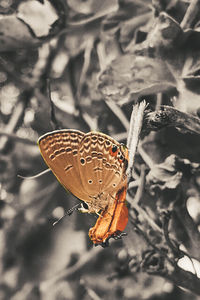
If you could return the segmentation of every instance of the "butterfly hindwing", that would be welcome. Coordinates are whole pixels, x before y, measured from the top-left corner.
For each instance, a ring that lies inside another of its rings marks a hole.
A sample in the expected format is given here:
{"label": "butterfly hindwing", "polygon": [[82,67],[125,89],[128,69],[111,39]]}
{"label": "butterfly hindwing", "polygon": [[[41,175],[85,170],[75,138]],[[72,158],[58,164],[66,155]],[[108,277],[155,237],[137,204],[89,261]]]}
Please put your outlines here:
{"label": "butterfly hindwing", "polygon": [[118,149],[122,146],[120,144],[110,137],[104,134],[96,132],[88,132],[82,139],[79,148],[79,165],[81,180],[86,192],[91,195],[96,195],[102,192],[111,192],[115,190],[119,185],[122,180],[123,170],[123,166],[118,157],[110,154],[113,146],[116,145]]}
{"label": "butterfly hindwing", "polygon": [[88,196],[84,191],[80,177],[78,165],[78,151],[79,145],[81,141],[85,134],[80,131],[76,130],[57,130],[44,135],[39,138],[38,142],[41,153],[45,161],[48,166],[53,172],[57,178],[63,186],[77,197],[82,200],[87,200]]}

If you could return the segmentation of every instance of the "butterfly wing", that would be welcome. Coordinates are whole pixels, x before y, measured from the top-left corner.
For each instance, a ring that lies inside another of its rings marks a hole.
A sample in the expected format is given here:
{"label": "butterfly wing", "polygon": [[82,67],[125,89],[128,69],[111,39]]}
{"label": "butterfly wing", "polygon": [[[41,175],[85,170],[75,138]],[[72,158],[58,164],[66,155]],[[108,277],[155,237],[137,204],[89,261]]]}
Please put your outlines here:
{"label": "butterfly wing", "polygon": [[112,138],[102,133],[96,132],[90,132],[85,134],[81,141],[79,148],[79,158],[80,162],[79,166],[81,181],[87,194],[94,196],[102,192],[107,193],[111,193],[118,188],[119,190],[119,184],[121,187],[121,183],[124,172],[123,162],[120,162],[117,156],[112,156],[110,150],[112,149],[113,145],[117,145],[118,149],[122,146]]}
{"label": "butterfly wing", "polygon": [[38,143],[41,153],[47,165],[52,171],[59,181],[65,188],[77,197],[82,200],[88,200],[88,195],[84,191],[79,171],[78,163],[78,148],[82,138],[86,135],[82,132],[77,130],[57,130],[52,132],[51,132],[44,135],[39,138]]}

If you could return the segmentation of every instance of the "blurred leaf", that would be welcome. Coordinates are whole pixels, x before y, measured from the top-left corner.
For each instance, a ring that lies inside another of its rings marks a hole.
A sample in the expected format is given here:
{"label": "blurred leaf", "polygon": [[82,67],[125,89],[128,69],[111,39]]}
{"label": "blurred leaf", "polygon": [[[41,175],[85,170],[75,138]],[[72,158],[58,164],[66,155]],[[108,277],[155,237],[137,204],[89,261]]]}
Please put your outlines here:
{"label": "blurred leaf", "polygon": [[[138,55],[144,55],[145,59],[150,59],[146,55],[153,57],[155,61],[162,60],[162,64],[166,64],[167,67],[174,79],[173,83],[179,93],[176,102],[174,102],[175,107],[186,112],[195,112],[199,106],[198,98],[199,90],[198,86],[200,70],[199,55],[199,50],[200,46],[199,39],[199,32],[198,27],[195,29],[191,29],[183,30],[179,23],[165,12],[161,12],[158,17],[154,21],[145,41],[143,43],[130,45],[128,47],[129,51],[133,52]],[[166,70],[161,70],[161,80]],[[160,88],[160,92],[167,91],[167,84],[165,89]],[[159,88],[158,88],[152,93],[159,92]],[[193,99],[192,103],[187,100]],[[128,97],[129,101],[130,97]]]}
{"label": "blurred leaf", "polygon": [[164,11],[174,18],[175,18],[176,21],[181,22],[188,6],[189,5],[189,1],[175,0],[152,0],[152,4],[154,9],[155,9],[155,15],[157,16]]}
{"label": "blurred leaf", "polygon": [[182,29],[178,23],[171,17],[165,13],[163,11],[156,20],[155,19],[154,25],[151,30],[147,37],[147,42],[149,42],[150,46],[156,49],[160,55],[160,57],[163,53],[163,56],[169,57],[173,55],[173,53],[169,53],[165,52],[167,49],[171,48],[176,48],[181,40],[183,33]]}
{"label": "blurred leaf", "polygon": [[200,106],[199,99],[199,92],[200,94],[199,85],[199,79],[200,78],[191,76],[192,77],[186,77],[182,80],[179,80],[178,83],[177,88],[179,92],[178,96],[174,99],[173,103],[176,108],[182,111],[189,113],[196,114],[196,113]]}
{"label": "blurred leaf", "polygon": [[12,16],[1,16],[0,21],[0,47],[0,51],[13,50],[26,47],[29,46],[35,46],[38,44],[38,40],[32,35],[29,29],[25,23],[19,19],[14,15],[10,15]]}
{"label": "blurred leaf", "polygon": [[[67,280],[62,280],[58,282],[55,282],[57,283],[51,285],[49,288],[44,291],[41,292],[42,296],[44,299],[53,300],[61,299],[70,300],[75,300],[75,292],[77,292],[73,290],[72,284],[66,281]],[[19,300],[21,300],[20,298]]]}
{"label": "blurred leaf", "polygon": [[78,0],[67,0],[68,5],[75,11],[79,13],[86,14],[99,14],[103,15],[103,11],[105,15],[106,14],[116,10],[118,7],[118,1],[116,0],[101,0],[103,1],[95,0],[88,0],[84,1]]}
{"label": "blurred leaf", "polygon": [[136,16],[135,16],[129,20],[121,22],[120,27],[120,34],[119,41],[122,47],[125,52],[129,52],[129,50],[128,49],[132,50],[131,44],[135,45],[135,43],[139,41],[143,41],[149,31],[150,24],[152,23],[152,12],[145,11],[145,12]]}
{"label": "blurred leaf", "polygon": [[33,31],[36,36],[39,37],[48,35],[51,26],[58,18],[54,8],[52,6],[49,1],[45,0],[43,5],[42,3],[41,5],[38,1],[30,0],[32,1],[23,2],[19,5],[18,10],[17,17],[22,20],[23,20],[24,23],[29,25],[29,26]]}
{"label": "blurred leaf", "polygon": [[183,182],[183,177],[187,178],[188,181],[194,173],[196,171],[199,169],[199,164],[195,163],[191,163],[188,159],[182,159],[173,154],[168,157],[167,157],[163,163],[154,166],[150,171],[147,176],[147,183],[151,185],[151,190],[155,189],[157,187],[162,190],[167,189],[176,189],[176,188],[179,184]]}
{"label": "blurred leaf", "polygon": [[136,56],[132,54],[126,54],[112,61],[110,65],[100,74],[99,79],[99,88],[103,95],[114,100],[126,102],[132,99],[137,99],[138,96],[156,93],[165,91],[175,86],[175,80],[174,78],[163,61],[153,59],[148,57]]}
{"label": "blurred leaf", "polygon": [[[32,222],[40,217],[45,217],[49,215],[50,213],[50,209],[56,205],[55,200],[52,204],[49,204],[49,201],[52,200],[53,196],[56,195],[56,189],[58,185],[56,181],[46,186],[44,186],[44,180],[40,179],[30,179],[32,180],[27,179],[23,180],[22,184],[20,185],[19,196],[20,205],[25,208],[24,209],[24,215],[26,219],[27,220]],[[48,205],[48,209],[46,208]]]}
{"label": "blurred leaf", "polygon": [[[123,36],[127,35],[125,36],[133,37],[133,32],[137,26],[144,24],[147,21],[144,14],[150,11],[150,9],[147,4],[142,1],[131,1],[127,1],[119,2],[119,6],[117,11],[110,14],[102,21],[102,30],[104,34],[110,33],[108,34],[116,33],[119,28],[120,30],[120,39],[123,39],[122,35]],[[126,22],[130,21],[129,26]]]}
{"label": "blurred leaf", "polygon": [[0,154],[0,181],[4,186],[4,188],[8,190],[12,188],[13,187],[15,183],[16,173],[16,169],[13,168],[14,164],[14,159],[13,155],[4,155]]}

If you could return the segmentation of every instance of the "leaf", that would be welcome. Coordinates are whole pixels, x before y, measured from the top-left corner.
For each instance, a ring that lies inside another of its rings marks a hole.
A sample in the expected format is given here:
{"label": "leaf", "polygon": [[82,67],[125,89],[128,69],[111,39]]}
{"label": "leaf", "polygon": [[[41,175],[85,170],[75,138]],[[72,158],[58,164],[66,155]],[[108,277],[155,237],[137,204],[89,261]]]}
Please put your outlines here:
{"label": "leaf", "polygon": [[48,35],[49,32],[52,24],[58,19],[58,17],[54,9],[48,1],[44,1],[44,4],[34,1],[30,1],[26,2],[23,2],[19,7],[17,16],[25,22],[33,31],[36,36],[39,37]]}
{"label": "leaf", "polygon": [[[142,24],[146,23],[145,13],[150,11],[150,7],[148,7],[145,2],[144,4],[142,1],[124,1],[123,3],[119,3],[119,7],[118,10],[108,15],[102,22],[102,29],[103,33],[109,32],[116,32],[118,28],[122,28],[121,29],[120,35],[129,35],[128,31],[132,30],[133,32],[135,26],[139,26],[135,24],[141,23]],[[124,21],[125,23],[128,19],[130,21],[134,24],[127,24],[124,26]],[[138,23],[138,18],[142,19]],[[123,34],[122,32],[123,29]]]}
{"label": "leaf", "polygon": [[99,85],[98,87],[104,96],[112,99],[113,100],[119,101],[123,100],[123,103],[128,101],[139,96],[165,91],[175,86],[175,80],[174,78],[163,61],[141,56],[136,56],[133,54],[126,54],[112,61],[110,65],[100,74],[99,79]]}
{"label": "leaf", "polygon": [[177,156],[173,154],[166,158],[166,159],[163,163],[155,165],[150,171],[147,176],[146,179],[147,179],[147,183],[151,185],[151,190],[154,190],[157,186],[160,190],[169,189],[176,189],[178,185],[182,183],[183,181],[183,176],[188,181],[191,177],[199,167],[199,164],[195,163],[191,163],[188,159],[182,159]]}
{"label": "leaf", "polygon": [[26,25],[14,15],[10,16],[6,16],[0,17],[0,51],[6,51],[10,50],[14,51],[16,49],[23,48],[29,46],[36,45],[38,42],[38,40],[34,38]]}
{"label": "leaf", "polygon": [[[155,48],[159,48],[159,52],[160,51],[164,48],[171,48],[177,46],[178,46],[180,38],[181,37],[183,33],[182,29],[178,23],[171,17],[165,13],[163,11],[155,21],[154,25],[152,29],[148,35],[147,39],[150,45]],[[172,55],[172,53],[166,53],[167,56],[167,54]]]}
{"label": "leaf", "polygon": [[85,1],[75,0],[68,0],[67,2],[70,7],[75,11],[79,13],[86,14],[100,14],[100,12],[111,12],[116,10],[118,6],[117,0],[111,0],[113,1],[107,0],[101,0],[103,1],[95,0],[89,0]]}

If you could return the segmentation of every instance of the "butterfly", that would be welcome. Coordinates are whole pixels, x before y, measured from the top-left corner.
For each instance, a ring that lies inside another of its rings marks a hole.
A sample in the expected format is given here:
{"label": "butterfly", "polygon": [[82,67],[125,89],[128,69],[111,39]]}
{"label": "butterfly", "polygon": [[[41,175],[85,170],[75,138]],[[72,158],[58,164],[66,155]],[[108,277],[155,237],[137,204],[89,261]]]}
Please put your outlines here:
{"label": "butterfly", "polygon": [[[62,185],[76,197],[85,202],[87,209],[85,205],[80,209],[84,212],[95,213],[99,215],[96,225],[90,230],[89,235],[94,244],[99,244],[104,243],[112,236],[117,236],[118,233],[123,231],[126,226],[128,219],[128,211],[125,202],[125,198],[127,186],[127,178],[126,171],[128,164],[128,149],[123,145],[119,143],[109,136],[99,132],[92,132],[84,133],[80,131],[72,129],[64,129],[47,133],[39,138],[38,143],[41,153],[47,165],[52,171]],[[105,234],[102,234],[103,227]]]}

